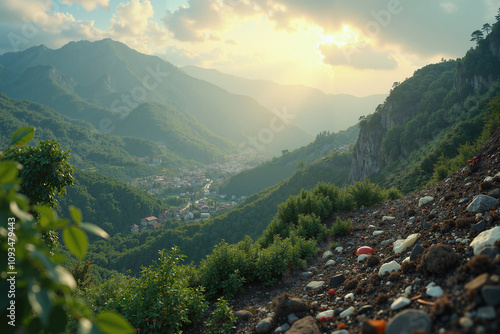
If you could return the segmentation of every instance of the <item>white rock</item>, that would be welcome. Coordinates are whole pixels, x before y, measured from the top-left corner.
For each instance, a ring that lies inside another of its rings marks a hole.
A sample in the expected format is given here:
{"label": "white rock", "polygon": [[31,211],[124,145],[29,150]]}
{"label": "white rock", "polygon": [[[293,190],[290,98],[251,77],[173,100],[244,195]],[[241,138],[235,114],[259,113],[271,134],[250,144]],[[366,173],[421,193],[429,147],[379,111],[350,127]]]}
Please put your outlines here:
{"label": "white rock", "polygon": [[407,297],[411,295],[412,290],[412,286],[411,285],[409,286],[405,289],[404,295]]}
{"label": "white rock", "polygon": [[465,317],[465,316],[460,318],[459,323],[462,327],[467,329],[468,328],[472,327],[474,324],[473,320],[469,317]]}
{"label": "white rock", "polygon": [[322,256],[323,261],[324,260],[332,256],[333,256],[333,255],[332,251],[328,250],[329,251],[324,252]]}
{"label": "white rock", "polygon": [[477,235],[474,239],[470,244],[471,248],[472,246],[474,250],[474,255],[478,255],[486,246],[493,246],[496,241],[500,239],[500,226],[481,232],[478,236]]}
{"label": "white rock", "polygon": [[318,322],[321,318],[321,317],[325,316],[326,318],[330,318],[328,317],[333,316],[334,312],[333,310],[326,310],[328,311],[319,312],[321,313],[317,314],[316,319]]}
{"label": "white rock", "polygon": [[335,250],[338,252],[342,252],[343,251],[343,247],[339,246],[340,247],[336,247]]}
{"label": "white rock", "polygon": [[379,230],[375,231],[371,234],[374,236],[376,236],[381,234],[385,231]]}
{"label": "white rock", "polygon": [[411,300],[405,297],[399,297],[390,305],[391,310],[397,310],[402,308],[410,304],[411,302]]}
{"label": "white rock", "polygon": [[325,263],[325,267],[329,267],[335,265],[336,262],[333,260],[329,260]]}
{"label": "white rock", "polygon": [[487,176],[484,180],[484,182],[491,182],[493,179],[493,177],[489,176]]}
{"label": "white rock", "polygon": [[352,306],[340,313],[340,318],[345,318],[353,314],[354,312],[354,306],[353,308]]}
{"label": "white rock", "polygon": [[359,254],[357,261],[358,263],[364,261],[366,258],[370,257],[370,254],[361,254],[360,256]]}
{"label": "white rock", "polygon": [[402,267],[395,261],[391,261],[391,262],[383,264],[380,269],[378,274],[383,276],[383,275],[391,273],[391,272],[399,270]]}
{"label": "white rock", "polygon": [[436,286],[436,283],[435,282],[431,282],[425,287],[428,289],[432,288],[432,287]]}
{"label": "white rock", "polygon": [[384,221],[390,220],[394,220],[396,218],[392,216],[383,216],[382,219]]}
{"label": "white rock", "polygon": [[402,263],[410,261],[411,258],[410,257],[406,257],[402,262]]}
{"label": "white rock", "polygon": [[426,196],[419,199],[419,207],[428,203],[434,200],[434,198],[430,196]]}
{"label": "white rock", "polygon": [[406,239],[400,239],[395,241],[393,247],[395,253],[398,254],[402,253],[404,251],[413,245],[419,237],[421,235],[418,233],[414,234],[409,235]]}
{"label": "white rock", "polygon": [[318,290],[322,288],[325,283],[324,281],[311,281],[311,282],[307,284],[306,289],[309,290]]}
{"label": "white rock", "polygon": [[344,300],[350,299],[354,299],[354,294],[352,293],[348,293],[350,294],[346,294],[344,298]]}
{"label": "white rock", "polygon": [[443,291],[441,287],[439,286],[435,286],[430,288],[429,287],[426,291],[426,294],[432,297],[438,298],[442,296],[443,295]]}

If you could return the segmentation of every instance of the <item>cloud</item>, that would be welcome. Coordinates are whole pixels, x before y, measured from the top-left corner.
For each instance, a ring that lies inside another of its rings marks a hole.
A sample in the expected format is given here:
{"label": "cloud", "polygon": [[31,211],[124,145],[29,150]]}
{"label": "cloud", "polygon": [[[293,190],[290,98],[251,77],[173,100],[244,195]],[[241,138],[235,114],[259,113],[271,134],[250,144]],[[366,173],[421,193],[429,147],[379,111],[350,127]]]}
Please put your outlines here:
{"label": "cloud", "polygon": [[323,62],[334,67],[337,66],[346,66],[358,69],[367,69],[388,70],[395,69],[398,64],[389,51],[377,50],[367,44],[356,45],[350,44],[340,47],[332,42],[327,44],[321,44],[317,47],[323,57]]}
{"label": "cloud", "polygon": [[111,0],[59,0],[63,3],[67,5],[71,6],[75,3],[77,3],[81,5],[85,10],[90,11],[91,11],[97,8],[98,6],[102,8],[109,8],[109,1]]}

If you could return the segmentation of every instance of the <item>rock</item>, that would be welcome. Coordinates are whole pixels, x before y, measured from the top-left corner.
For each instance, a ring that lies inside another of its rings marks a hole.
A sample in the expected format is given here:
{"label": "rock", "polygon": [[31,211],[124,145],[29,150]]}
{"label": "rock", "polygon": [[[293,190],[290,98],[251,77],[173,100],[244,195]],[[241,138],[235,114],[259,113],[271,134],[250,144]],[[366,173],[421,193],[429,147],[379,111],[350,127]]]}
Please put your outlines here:
{"label": "rock", "polygon": [[412,234],[407,237],[406,239],[402,240],[403,239],[397,240],[394,243],[394,244],[393,248],[395,253],[398,254],[402,253],[404,251],[408,248],[412,246],[416,241],[419,237],[420,235],[421,234],[417,233],[416,234]]}
{"label": "rock", "polygon": [[410,261],[416,261],[419,255],[423,253],[425,250],[425,248],[419,244],[416,244],[413,249],[410,256]]}
{"label": "rock", "polygon": [[341,318],[345,318],[353,314],[355,309],[353,308],[355,307],[349,307],[349,308],[343,311],[339,316]]}
{"label": "rock", "polygon": [[469,317],[468,317],[465,316],[460,318],[459,323],[463,328],[467,329],[473,326],[474,323],[472,319]]}
{"label": "rock", "polygon": [[309,290],[318,290],[322,288],[325,283],[324,281],[311,281],[311,282],[307,284],[306,289]]}
{"label": "rock", "polygon": [[346,279],[346,278],[344,275],[340,274],[331,278],[330,283],[330,288],[335,288],[341,285]]}
{"label": "rock", "polygon": [[329,267],[335,265],[336,262],[333,260],[328,260],[325,265],[325,267]]}
{"label": "rock", "polygon": [[475,224],[472,224],[471,226],[472,230],[477,232],[481,232],[485,229],[486,225],[486,222],[483,220]]}
{"label": "rock", "polygon": [[292,325],[297,321],[300,319],[295,313],[291,313],[287,316],[287,320],[290,325]]}
{"label": "rock", "polygon": [[286,316],[291,313],[303,312],[308,310],[308,306],[304,300],[287,294],[285,294],[278,298],[278,302],[276,308],[276,314],[278,317],[282,317]]}
{"label": "rock", "polygon": [[333,256],[333,254],[331,250],[327,250],[329,251],[325,251],[322,256],[322,259],[325,260],[328,258]]}
{"label": "rock", "polygon": [[336,247],[335,250],[335,251],[339,252],[339,253],[343,251],[343,247],[339,246],[340,247]]}
{"label": "rock", "polygon": [[367,258],[371,256],[370,254],[361,254],[360,256],[359,254],[357,261],[358,263],[363,261],[367,259]]}
{"label": "rock", "polygon": [[379,244],[382,246],[388,245],[393,243],[396,240],[392,239],[388,239],[383,241]]}
{"label": "rock", "polygon": [[485,177],[484,182],[491,182],[493,179],[494,178],[490,176],[486,176],[488,177]]}
{"label": "rock", "polygon": [[344,297],[344,300],[350,299],[354,299],[354,294],[352,293],[348,293],[350,294],[346,294]]}
{"label": "rock", "polygon": [[481,250],[480,254],[484,254],[488,256],[493,259],[494,259],[499,252],[497,247],[485,247],[485,248]]}
{"label": "rock", "polygon": [[411,300],[405,297],[399,297],[391,304],[390,309],[393,310],[397,310],[402,308],[405,307],[411,303]]}
{"label": "rock", "polygon": [[434,200],[434,198],[430,196],[426,196],[419,199],[419,207],[420,207]]}
{"label": "rock", "polygon": [[287,331],[287,334],[321,334],[321,332],[316,324],[316,323],[313,317],[309,316],[306,317],[295,322],[291,328]]}
{"label": "rock", "polygon": [[282,333],[283,333],[289,330],[290,329],[290,325],[287,323],[284,324],[275,329],[274,332],[275,334]]}
{"label": "rock", "polygon": [[496,285],[485,285],[481,290],[481,294],[485,302],[489,305],[495,306],[496,305],[500,304],[500,286]]}
{"label": "rock", "polygon": [[262,320],[256,325],[255,330],[257,334],[262,334],[269,333],[272,329],[272,318],[266,318]]}
{"label": "rock", "polygon": [[469,291],[471,290],[475,290],[479,289],[485,285],[489,283],[490,279],[489,280],[490,277],[488,273],[483,273],[472,280],[466,284],[465,285],[465,289]]}
{"label": "rock", "polygon": [[331,317],[329,316],[334,316],[334,311],[332,310],[328,310],[321,312],[316,315],[316,320],[319,321],[323,316],[327,318]]}
{"label": "rock", "polygon": [[425,229],[427,229],[431,227],[430,223],[426,221],[425,220],[422,224],[422,228]]}
{"label": "rock", "polygon": [[393,220],[396,218],[392,216],[383,216],[382,219],[382,221],[388,221]]}
{"label": "rock", "polygon": [[450,270],[455,268],[459,263],[459,257],[451,246],[442,244],[438,244],[432,246],[425,250],[421,257],[420,262],[418,269],[425,273],[430,274],[442,275],[448,273]]}
{"label": "rock", "polygon": [[496,241],[500,239],[500,226],[481,232],[478,236],[477,235],[474,239],[470,244],[471,248],[472,246],[474,250],[474,255],[478,255],[486,246],[493,246]]}
{"label": "rock", "polygon": [[240,311],[235,312],[235,315],[239,321],[246,321],[252,317],[252,313],[248,311],[244,310],[240,310]]}
{"label": "rock", "polygon": [[477,310],[476,316],[481,319],[485,319],[490,320],[496,318],[496,311],[494,307],[492,306],[482,306],[484,307],[479,307]]}
{"label": "rock", "polygon": [[313,273],[311,272],[302,272],[301,275],[302,277],[306,277],[306,278],[314,276],[313,275]]}
{"label": "rock", "polygon": [[432,323],[430,316],[425,311],[413,309],[408,309],[398,313],[392,318],[390,320],[386,328],[386,334],[392,334],[411,333],[414,331],[422,330],[429,334],[431,333]]}
{"label": "rock", "polygon": [[343,329],[339,330],[337,330],[331,333],[334,334],[349,334],[349,332],[347,330]]}
{"label": "rock", "polygon": [[492,190],[488,193],[488,196],[490,196],[497,199],[500,198],[500,188],[496,188]]}
{"label": "rock", "polygon": [[496,198],[490,196],[484,195],[477,195],[479,196],[475,196],[471,203],[467,206],[466,210],[469,212],[486,211],[490,210],[493,206],[498,206],[499,202]]}
{"label": "rock", "polygon": [[443,291],[441,287],[439,286],[434,286],[426,289],[426,294],[432,297],[438,298],[442,296],[443,295]]}
{"label": "rock", "polygon": [[391,273],[391,272],[399,270],[401,267],[396,261],[391,261],[391,262],[383,264],[379,270],[379,275],[385,275]]}
{"label": "rock", "polygon": [[379,230],[377,230],[372,233],[373,236],[377,236],[383,233],[385,231]]}
{"label": "rock", "polygon": [[366,305],[362,306],[358,311],[358,314],[363,314],[368,313],[373,311],[374,307],[371,305]]}

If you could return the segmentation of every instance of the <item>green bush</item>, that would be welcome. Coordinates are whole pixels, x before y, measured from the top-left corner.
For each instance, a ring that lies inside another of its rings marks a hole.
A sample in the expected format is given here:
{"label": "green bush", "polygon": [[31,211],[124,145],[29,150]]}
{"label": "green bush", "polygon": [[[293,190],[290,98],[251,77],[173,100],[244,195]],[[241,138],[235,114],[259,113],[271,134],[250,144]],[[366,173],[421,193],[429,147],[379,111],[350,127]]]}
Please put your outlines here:
{"label": "green bush", "polygon": [[358,181],[351,185],[350,186],[348,191],[355,203],[357,207],[368,206],[372,206],[383,202],[385,198],[384,192],[380,186],[376,184],[371,183],[366,177],[364,181]]}
{"label": "green bush", "polygon": [[174,247],[169,253],[164,250],[159,251],[159,261],[151,266],[143,267],[137,277],[131,277],[127,275],[116,275],[94,289],[89,289],[81,295],[93,305],[95,310],[114,310],[120,313],[142,332],[150,333],[179,332],[180,328],[187,324],[200,321],[207,308],[207,304],[204,298],[202,289],[196,289],[189,287],[188,278],[184,275],[185,271],[180,264],[184,256],[180,254],[178,248]]}
{"label": "green bush", "polygon": [[211,314],[209,320],[205,321],[205,325],[207,328],[207,334],[230,334],[235,327],[234,325],[237,319],[234,315],[233,310],[229,305],[226,299],[220,297],[215,304],[216,308]]}
{"label": "green bush", "polygon": [[352,227],[352,223],[351,219],[344,220],[340,219],[337,215],[336,220],[336,221],[328,231],[328,234],[332,235],[333,237],[337,237],[347,235],[351,232]]}
{"label": "green bush", "polygon": [[403,195],[397,188],[393,187],[389,188],[391,189],[386,190],[386,192],[385,196],[387,200],[395,200],[400,198],[404,196]]}
{"label": "green bush", "polygon": [[320,240],[324,239],[326,235],[326,228],[321,222],[320,218],[313,213],[312,214],[304,215],[303,214],[299,215],[298,224],[297,235],[305,238],[306,239],[310,239],[312,238]]}

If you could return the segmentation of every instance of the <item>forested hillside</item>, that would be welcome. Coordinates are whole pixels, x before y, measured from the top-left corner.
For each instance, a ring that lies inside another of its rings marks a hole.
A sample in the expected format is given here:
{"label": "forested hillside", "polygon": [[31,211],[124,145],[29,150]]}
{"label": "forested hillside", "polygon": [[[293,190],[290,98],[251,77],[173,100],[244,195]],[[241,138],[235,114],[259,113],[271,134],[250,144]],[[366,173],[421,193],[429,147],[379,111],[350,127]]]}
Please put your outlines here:
{"label": "forested hillside", "polygon": [[483,39],[478,39],[476,47],[470,49],[462,59],[443,61],[439,63],[426,66],[416,71],[413,76],[400,83],[395,83],[392,91],[383,104],[378,106],[375,113],[362,122],[359,137],[353,153],[352,180],[361,180],[367,175],[373,180],[386,186],[395,186],[407,193],[423,187],[432,179],[439,159],[451,159],[469,154],[475,149],[470,145],[479,137],[485,120],[489,114],[487,103],[500,89],[500,52],[498,46],[500,42],[500,25],[496,23],[489,34]]}

